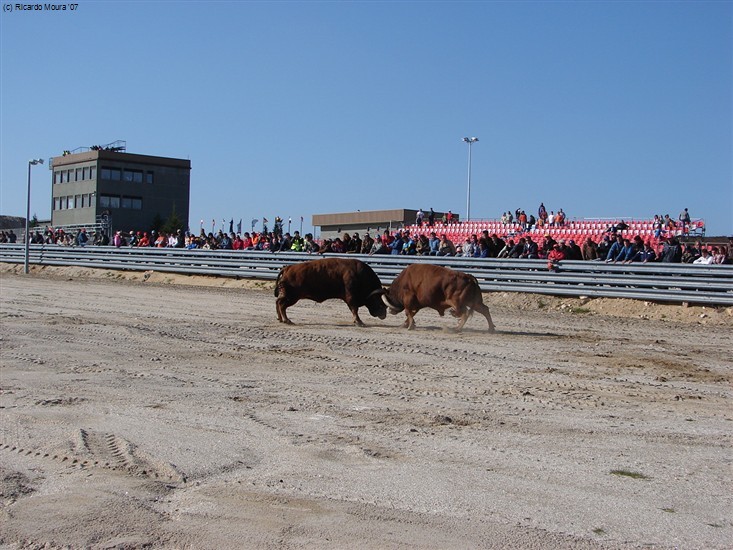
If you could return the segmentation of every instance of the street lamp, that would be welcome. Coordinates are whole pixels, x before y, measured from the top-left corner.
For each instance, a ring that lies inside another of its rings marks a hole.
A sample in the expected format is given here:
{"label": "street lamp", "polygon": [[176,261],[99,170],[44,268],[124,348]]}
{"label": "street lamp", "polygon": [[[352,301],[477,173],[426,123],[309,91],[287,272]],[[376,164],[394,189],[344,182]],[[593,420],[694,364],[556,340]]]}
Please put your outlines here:
{"label": "street lamp", "polygon": [[30,241],[29,236],[30,201],[31,193],[31,166],[43,164],[43,159],[32,159],[28,161],[28,173],[27,196],[27,213],[25,221],[25,244],[24,267],[24,273],[29,274],[29,245]]}
{"label": "street lamp", "polygon": [[468,173],[467,196],[466,221],[469,221],[470,217],[470,197],[471,175],[471,147],[473,143],[479,141],[477,137],[465,137],[461,140],[468,144]]}

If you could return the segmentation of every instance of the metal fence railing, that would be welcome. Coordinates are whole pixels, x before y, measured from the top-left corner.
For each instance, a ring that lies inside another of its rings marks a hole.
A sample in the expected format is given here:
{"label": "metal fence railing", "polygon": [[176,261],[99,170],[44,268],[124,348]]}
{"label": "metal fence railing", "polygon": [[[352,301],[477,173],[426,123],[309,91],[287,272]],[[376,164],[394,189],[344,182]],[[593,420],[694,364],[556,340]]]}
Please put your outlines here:
{"label": "metal fence railing", "polygon": [[[369,256],[362,255],[328,254],[337,257],[356,257],[371,265],[384,284],[389,284],[404,267],[415,262],[434,263],[473,274],[484,291],[522,292],[562,296],[614,297],[666,302],[733,306],[733,266],[655,263],[643,264],[609,264],[598,261],[561,261],[557,271],[549,271],[545,260],[377,255]],[[30,245],[28,262],[33,265],[70,266],[119,270],[154,271],[186,274],[273,280],[284,265],[315,259],[320,256],[293,252],[276,253],[255,251],[193,250],[171,248],[63,247],[56,245]],[[24,245],[0,244],[0,263],[24,263]]]}

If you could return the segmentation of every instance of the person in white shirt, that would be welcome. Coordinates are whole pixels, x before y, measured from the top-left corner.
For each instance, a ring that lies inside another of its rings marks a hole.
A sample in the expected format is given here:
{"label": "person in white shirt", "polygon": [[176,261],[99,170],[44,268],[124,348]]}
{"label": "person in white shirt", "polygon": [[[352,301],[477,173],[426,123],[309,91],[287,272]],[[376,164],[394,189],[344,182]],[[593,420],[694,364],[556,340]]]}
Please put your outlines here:
{"label": "person in white shirt", "polygon": [[714,259],[707,249],[703,247],[701,251],[701,256],[695,260],[694,260],[693,264],[700,264],[709,265],[714,263]]}

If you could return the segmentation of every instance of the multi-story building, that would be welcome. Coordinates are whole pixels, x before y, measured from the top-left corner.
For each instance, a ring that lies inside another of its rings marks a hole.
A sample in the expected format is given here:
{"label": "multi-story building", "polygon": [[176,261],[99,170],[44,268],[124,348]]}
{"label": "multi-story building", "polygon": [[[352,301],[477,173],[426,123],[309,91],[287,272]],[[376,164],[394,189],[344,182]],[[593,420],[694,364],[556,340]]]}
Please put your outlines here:
{"label": "multi-story building", "polygon": [[[418,210],[408,209],[394,209],[390,210],[365,211],[325,214],[313,214],[312,219],[312,225],[321,229],[318,237],[322,239],[340,237],[345,232],[358,232],[362,234],[369,232],[373,235],[387,229],[391,231],[415,223]],[[435,221],[440,221],[444,214],[443,212],[435,212]],[[424,212],[424,221],[428,221],[428,212]],[[458,221],[458,217],[456,214],[453,220]]]}
{"label": "multi-story building", "polygon": [[53,227],[97,226],[101,223],[111,230],[149,230],[156,219],[165,222],[174,212],[178,218],[184,231],[188,228],[190,192],[190,160],[127,153],[122,141],[108,146],[86,148],[51,158],[50,166],[53,180],[52,191],[52,223]]}

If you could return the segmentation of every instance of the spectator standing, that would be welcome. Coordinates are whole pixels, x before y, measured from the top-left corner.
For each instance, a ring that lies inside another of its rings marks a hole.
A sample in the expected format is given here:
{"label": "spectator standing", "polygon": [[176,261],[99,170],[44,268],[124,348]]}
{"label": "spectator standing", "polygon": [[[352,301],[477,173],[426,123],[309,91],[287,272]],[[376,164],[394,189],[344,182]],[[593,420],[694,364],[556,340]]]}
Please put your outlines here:
{"label": "spectator standing", "polygon": [[555,225],[558,226],[563,226],[565,225],[566,217],[564,212],[561,207],[555,217]]}
{"label": "spectator standing", "polygon": [[664,231],[664,227],[663,218],[659,215],[655,215],[654,218],[653,223],[654,237],[657,239],[661,238],[662,234]]}
{"label": "spectator standing", "polygon": [[689,227],[691,220],[689,213],[688,208],[684,208],[684,210],[680,213],[678,218],[681,224],[683,233],[687,233],[689,231]]}

